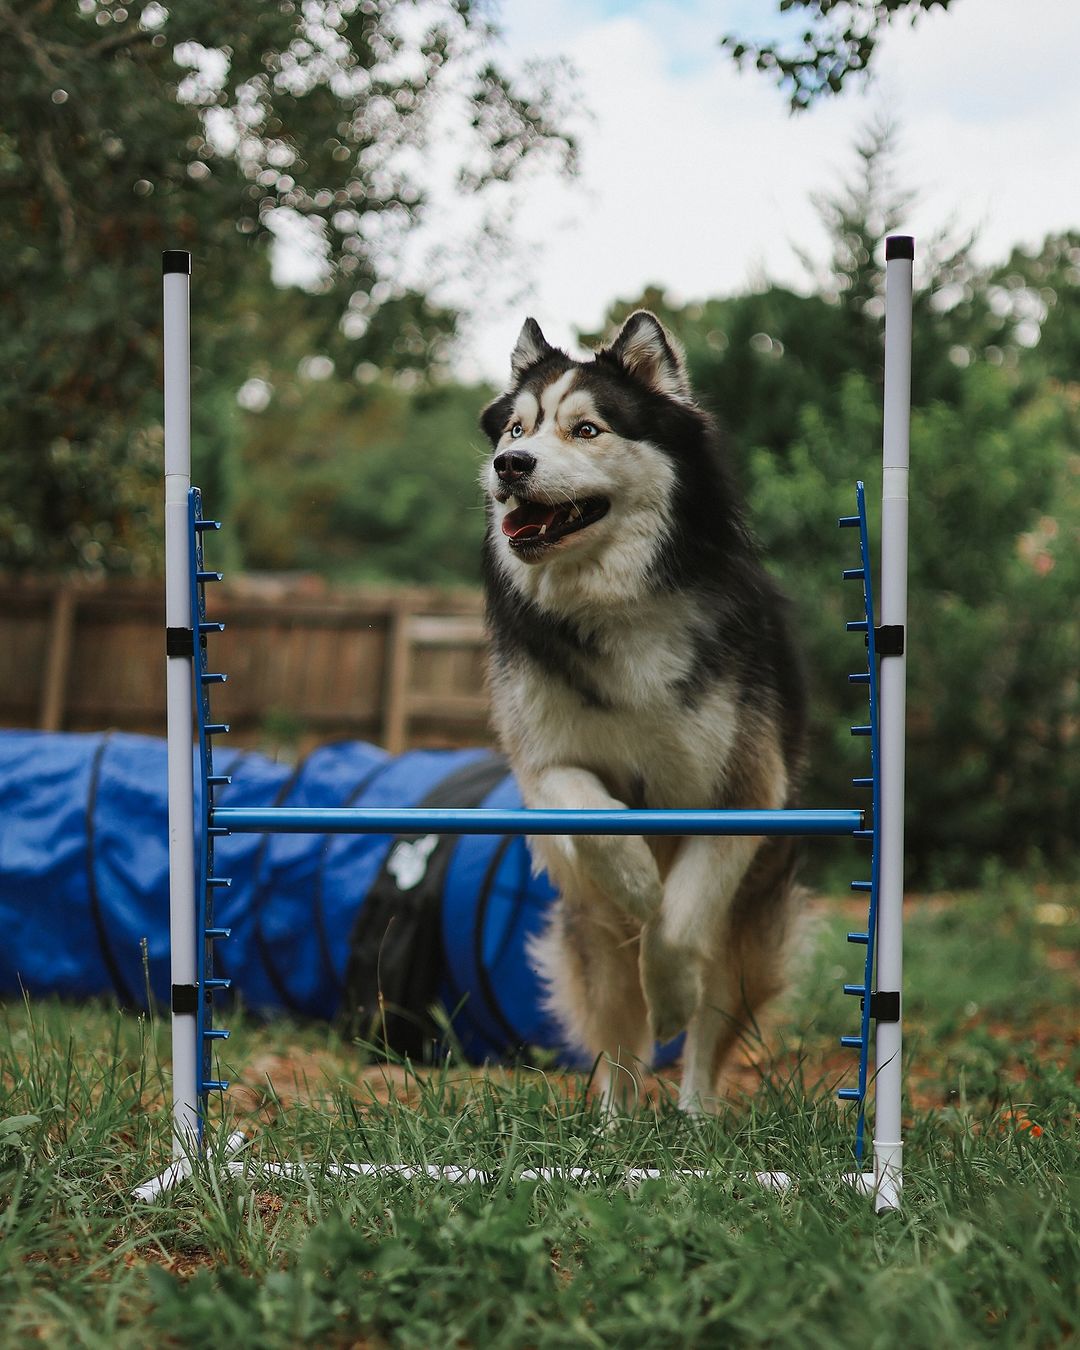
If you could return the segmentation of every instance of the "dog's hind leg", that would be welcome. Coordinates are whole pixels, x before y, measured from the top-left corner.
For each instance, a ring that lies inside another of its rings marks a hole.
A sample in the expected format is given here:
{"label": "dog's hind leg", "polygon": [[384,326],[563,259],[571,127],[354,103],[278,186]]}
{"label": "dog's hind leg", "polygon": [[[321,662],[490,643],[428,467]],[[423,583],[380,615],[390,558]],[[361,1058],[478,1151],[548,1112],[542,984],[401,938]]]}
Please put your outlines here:
{"label": "dog's hind leg", "polygon": [[727,1057],[739,1037],[742,1025],[734,1013],[721,1005],[716,996],[725,997],[727,986],[726,963],[720,962],[718,968],[710,971],[706,981],[707,990],[687,1029],[682,1059],[682,1073],[678,1102],[680,1109],[692,1114],[699,1114],[715,1110],[717,1104],[714,1065]]}
{"label": "dog's hind leg", "polygon": [[530,944],[530,955],[548,990],[548,1008],[560,1025],[567,1041],[580,1047],[595,1063],[594,1082],[608,1115],[631,1107],[641,1091],[641,1071],[649,1066],[652,1044],[646,1009],[638,978],[638,942],[631,926],[600,897],[564,893],[554,911],[549,927]]}
{"label": "dog's hind leg", "polygon": [[737,1042],[759,1038],[757,1014],[786,984],[792,918],[798,887],[793,884],[794,850],[790,841],[769,841],[756,856],[736,896],[719,949],[707,971],[702,1002],[690,1022],[685,1045],[679,1103],[682,1109],[695,1112],[715,1108],[718,1078]]}
{"label": "dog's hind leg", "polygon": [[757,1037],[757,1012],[781,988],[767,951],[755,946],[753,952],[726,953],[716,961],[706,976],[706,989],[700,1006],[689,1024],[684,1049],[679,1097],[680,1109],[694,1114],[715,1110],[718,1103],[718,1077],[738,1042]]}
{"label": "dog's hind leg", "polygon": [[666,878],[661,908],[656,918],[644,927],[641,940],[640,974],[655,1036],[664,1042],[688,1026],[702,1005],[706,978],[720,945],[740,883],[761,841],[758,837],[729,837],[692,837],[683,839]]}
{"label": "dog's hind leg", "polygon": [[[550,855],[552,848],[557,849],[563,861],[575,874],[587,876],[596,888],[628,916],[643,923],[657,914],[660,908],[662,891],[659,870],[651,849],[641,836],[576,835],[572,836],[550,836],[543,851]],[[627,809],[625,804],[611,795],[597,777],[587,770],[568,766],[553,766],[540,771],[521,784],[528,807],[540,809]]]}

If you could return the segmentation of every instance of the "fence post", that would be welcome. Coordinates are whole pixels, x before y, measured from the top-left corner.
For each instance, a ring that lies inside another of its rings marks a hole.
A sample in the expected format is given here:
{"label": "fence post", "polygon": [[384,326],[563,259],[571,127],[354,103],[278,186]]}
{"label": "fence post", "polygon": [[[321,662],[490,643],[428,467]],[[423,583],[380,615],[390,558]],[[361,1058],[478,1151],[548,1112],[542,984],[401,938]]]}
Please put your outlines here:
{"label": "fence post", "polygon": [[384,668],[382,734],[383,745],[393,756],[403,753],[406,747],[408,710],[408,695],[411,670],[411,635],[410,628],[413,609],[411,596],[394,598],[388,616]]}
{"label": "fence post", "polygon": [[50,613],[45,666],[38,727],[43,731],[61,731],[63,726],[77,599],[75,584],[66,580],[60,582],[53,595]]}

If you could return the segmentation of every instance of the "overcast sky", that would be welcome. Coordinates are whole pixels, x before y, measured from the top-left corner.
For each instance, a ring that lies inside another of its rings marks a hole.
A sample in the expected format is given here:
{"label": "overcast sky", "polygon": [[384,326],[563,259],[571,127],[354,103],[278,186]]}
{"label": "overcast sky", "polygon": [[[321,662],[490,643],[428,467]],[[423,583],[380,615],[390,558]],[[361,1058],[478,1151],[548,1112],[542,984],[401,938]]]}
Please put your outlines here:
{"label": "overcast sky", "polygon": [[[920,194],[906,227],[917,236],[953,223],[961,230],[979,227],[982,258],[1004,258],[1014,243],[1038,243],[1048,232],[1080,227],[1080,2],[1076,0],[953,0],[952,10],[895,25],[878,50],[875,81],[865,95],[855,90],[792,119],[783,93],[757,72],[739,73],[717,44],[724,31],[778,36],[777,0],[503,0],[504,57],[512,67],[539,55],[564,55],[577,70],[581,172],[571,183],[553,171],[533,175],[515,190],[515,257],[445,286],[442,295],[475,311],[459,355],[461,372],[501,380],[523,315],[533,313],[551,340],[573,345],[575,329],[598,328],[607,304],[657,282],[683,301],[732,293],[767,278],[806,285],[793,243],[823,258],[828,250],[810,198],[854,171],[853,140],[875,115],[894,119],[899,133],[898,180]],[[430,278],[424,251],[476,228],[468,210],[443,202],[413,252],[415,279]]]}

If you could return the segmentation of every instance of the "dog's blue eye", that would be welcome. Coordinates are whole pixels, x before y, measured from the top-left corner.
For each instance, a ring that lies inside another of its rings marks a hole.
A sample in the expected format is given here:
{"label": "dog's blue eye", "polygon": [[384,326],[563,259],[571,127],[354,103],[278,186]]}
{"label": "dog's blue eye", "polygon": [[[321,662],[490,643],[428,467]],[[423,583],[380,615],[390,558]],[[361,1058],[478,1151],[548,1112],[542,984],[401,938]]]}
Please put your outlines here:
{"label": "dog's blue eye", "polygon": [[519,438],[523,433],[523,428],[521,423],[515,423],[511,428],[510,434],[513,439]]}

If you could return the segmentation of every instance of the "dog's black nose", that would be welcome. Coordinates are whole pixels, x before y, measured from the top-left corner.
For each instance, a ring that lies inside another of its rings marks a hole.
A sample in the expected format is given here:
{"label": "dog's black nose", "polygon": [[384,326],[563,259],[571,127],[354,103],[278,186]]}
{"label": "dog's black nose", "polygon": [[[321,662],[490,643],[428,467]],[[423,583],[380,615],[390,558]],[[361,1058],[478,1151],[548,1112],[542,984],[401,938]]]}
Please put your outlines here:
{"label": "dog's black nose", "polygon": [[494,468],[501,481],[508,483],[517,481],[527,476],[535,467],[537,461],[533,455],[523,450],[513,450],[500,453],[493,461]]}

